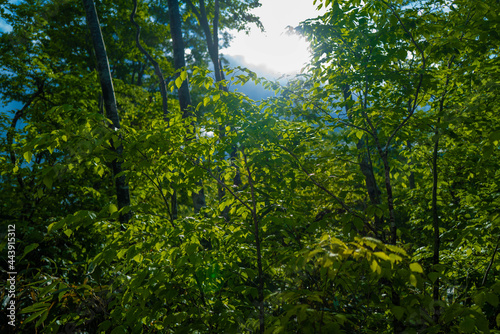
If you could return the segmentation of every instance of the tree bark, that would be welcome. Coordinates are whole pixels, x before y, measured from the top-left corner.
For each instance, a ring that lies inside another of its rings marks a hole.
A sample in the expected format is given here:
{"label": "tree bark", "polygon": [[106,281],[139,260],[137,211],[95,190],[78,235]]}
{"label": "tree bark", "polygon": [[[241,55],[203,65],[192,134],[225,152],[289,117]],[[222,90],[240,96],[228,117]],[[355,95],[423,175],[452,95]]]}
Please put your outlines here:
{"label": "tree bark", "polygon": [[162,107],[164,119],[167,121],[168,109],[168,103],[167,90],[166,83],[164,78],[163,73],[158,63],[144,48],[141,44],[140,40],[140,36],[141,28],[140,26],[134,19],[137,9],[137,0],[134,0],[134,7],[132,12],[130,16],[130,21],[135,25],[136,29],[136,44],[138,48],[145,56],[153,65],[155,73],[159,81],[159,87],[162,99]]}
{"label": "tree bark", "polygon": [[200,25],[205,35],[208,51],[214,67],[216,82],[222,81],[222,77],[221,68],[219,60],[218,35],[219,13],[219,1],[215,0],[214,7],[214,16],[212,25],[213,27],[212,32],[208,21],[208,17],[206,12],[206,8],[204,0],[199,0],[200,8],[199,12],[193,4],[191,0],[186,1],[197,18]]}
{"label": "tree bark", "polygon": [[[199,0],[200,8],[199,12],[193,4],[191,0],[187,0],[187,3],[197,18],[198,22],[204,33],[209,55],[213,64],[216,82],[219,83],[219,88],[221,91],[228,92],[228,88],[220,83],[225,80],[219,56],[218,34],[220,11],[219,1],[215,0],[214,5],[214,14],[212,24],[212,31],[210,28],[204,0]],[[236,174],[233,181],[235,186],[239,187],[241,184],[241,173],[239,169],[234,163],[236,151],[236,147],[233,147],[229,153],[230,153],[231,166],[236,169]],[[218,188],[218,196],[219,202],[222,202],[225,195],[225,189],[219,183]],[[225,124],[219,124],[219,135],[221,139],[225,137]],[[230,221],[229,212],[231,207],[227,206],[222,214],[226,221]],[[219,168],[216,172],[220,172]]]}
{"label": "tree bark", "polygon": [[[432,171],[433,177],[432,198],[431,203],[432,207],[433,232],[433,265],[435,266],[439,264],[440,260],[440,245],[439,222],[437,199],[438,177],[438,169],[437,165],[439,142],[439,132],[440,118],[438,118],[435,129],[435,134],[434,132],[435,139],[432,162]],[[439,277],[434,281],[433,288],[433,298],[434,302],[438,302],[440,298],[439,287]],[[434,308],[433,320],[438,324],[440,310],[436,304]]]}
{"label": "tree bark", "polygon": [[[170,20],[170,28],[173,45],[174,62],[174,66],[177,71],[184,70],[186,66],[184,48],[184,44],[181,27],[181,21],[178,0],[168,0],[168,8]],[[178,90],[178,95],[181,111],[184,118],[191,116],[192,106],[187,77],[182,83]],[[205,196],[202,181],[200,180],[196,183],[200,188],[199,192],[193,191],[192,194],[194,212],[198,213],[202,207],[206,206]],[[176,76],[180,76],[179,71]]]}
{"label": "tree bark", "polygon": [[258,288],[259,310],[259,334],[265,334],[265,324],[264,291],[264,286],[263,269],[262,262],[261,245],[261,241],[259,233],[260,228],[259,225],[259,219],[257,213],[257,203],[255,193],[255,189],[253,180],[249,165],[243,148],[242,154],[243,152],[244,162],[248,177],[248,182],[250,187],[252,202],[252,208],[251,212],[254,231],[253,231],[256,244],[258,277]]}
{"label": "tree bark", "polygon": [[[111,128],[116,132],[120,127],[120,122],[118,114],[112,79],[106,50],[101,30],[95,5],[93,0],[83,0],[86,13],[87,26],[89,27],[97,61],[97,66],[106,113],[106,117],[112,121]],[[115,147],[116,143],[112,143],[112,150],[117,154],[118,158],[114,159],[111,164],[115,181],[118,209],[120,210],[126,207],[130,206],[129,186],[125,176],[116,176],[123,171],[120,159],[122,155],[123,149],[121,144]],[[119,220],[123,229],[130,219],[132,213],[120,213]]]}
{"label": "tree bark", "polygon": [[[376,206],[381,204],[381,192],[377,184],[373,170],[373,166],[371,162],[370,155],[370,148],[365,143],[365,141],[361,138],[356,144],[358,152],[358,163],[361,171],[365,178],[365,184],[366,188],[371,204]],[[382,218],[375,216],[374,219],[375,224],[373,229],[375,233],[375,237],[379,237],[378,234],[381,227]],[[343,87],[343,92],[344,102],[350,99],[352,95],[349,84]],[[346,112],[350,120],[352,120],[352,116],[349,115],[349,108],[346,104]]]}

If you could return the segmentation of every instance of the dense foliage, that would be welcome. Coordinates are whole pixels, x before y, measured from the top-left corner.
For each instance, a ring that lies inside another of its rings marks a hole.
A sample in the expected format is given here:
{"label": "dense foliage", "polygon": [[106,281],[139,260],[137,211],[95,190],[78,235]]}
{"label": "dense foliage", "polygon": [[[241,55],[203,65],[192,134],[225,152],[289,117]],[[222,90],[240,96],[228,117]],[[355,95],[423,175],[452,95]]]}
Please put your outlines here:
{"label": "dense foliage", "polygon": [[[93,47],[80,0],[0,1],[0,13],[13,29],[0,35],[0,96],[4,102],[20,101],[22,108],[1,114],[0,203],[2,272],[7,274],[7,225],[16,225],[16,331],[30,333],[488,333],[500,333],[500,262],[497,252],[500,240],[500,3],[495,0],[315,0],[325,14],[304,22],[295,30],[310,40],[313,58],[302,74],[283,87],[240,67],[215,74],[208,70],[209,58],[217,68],[218,46],[229,42],[227,29],[244,29],[260,21],[249,12],[259,1],[193,0],[179,3],[187,68],[175,68],[167,1],[139,0],[135,17],[148,58],[136,45],[136,27],[130,20],[133,2],[104,0],[95,1],[111,69],[121,127],[109,127]],[[273,97],[257,102],[233,89],[248,82],[265,85]],[[13,330],[6,322],[10,298],[5,279],[1,281],[1,332]],[[117,204],[115,181],[124,176],[130,192],[130,205]],[[161,67],[168,90],[167,108],[163,108],[158,79],[151,58]],[[176,93],[188,83],[192,101],[188,112],[182,112]],[[191,195],[203,193],[205,205],[198,213]],[[112,166],[118,161],[123,169],[118,176]]]}

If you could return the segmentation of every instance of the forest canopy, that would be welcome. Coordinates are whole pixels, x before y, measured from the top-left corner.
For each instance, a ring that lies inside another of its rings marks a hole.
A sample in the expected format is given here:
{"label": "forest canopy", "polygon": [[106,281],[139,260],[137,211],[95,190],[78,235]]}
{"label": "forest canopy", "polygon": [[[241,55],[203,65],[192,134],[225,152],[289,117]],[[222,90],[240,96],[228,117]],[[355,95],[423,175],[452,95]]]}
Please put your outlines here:
{"label": "forest canopy", "polygon": [[[16,101],[21,107],[0,113],[0,187],[1,333],[500,333],[500,150],[500,2],[496,0],[314,0],[319,13],[293,29],[310,42],[311,59],[300,75],[285,83],[259,77],[248,69],[227,65],[219,50],[231,42],[230,32],[264,27],[252,11],[262,4],[253,0],[0,0],[0,15],[12,29],[0,33],[0,98],[5,105]],[[249,83],[266,87],[270,97],[256,101],[234,88]]]}

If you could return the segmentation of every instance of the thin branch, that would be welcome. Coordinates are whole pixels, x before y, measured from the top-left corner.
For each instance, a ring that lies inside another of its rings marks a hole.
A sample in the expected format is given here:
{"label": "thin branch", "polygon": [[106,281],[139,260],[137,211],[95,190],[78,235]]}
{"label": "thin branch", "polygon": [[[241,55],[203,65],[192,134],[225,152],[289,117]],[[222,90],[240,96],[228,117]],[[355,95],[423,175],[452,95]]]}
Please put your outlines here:
{"label": "thin branch", "polygon": [[481,286],[484,286],[486,282],[488,275],[494,262],[496,254],[498,250],[500,242],[500,235],[497,240],[497,243],[494,251],[490,261],[486,270],[482,281]]}
{"label": "thin branch", "polygon": [[400,16],[390,4],[383,0],[380,1],[385,4],[397,19],[400,24],[406,33],[410,38],[412,43],[417,49],[421,55],[422,59],[422,64],[421,71],[422,71],[420,75],[418,84],[415,91],[415,96],[414,100],[413,105],[409,114],[399,125],[392,133],[387,141],[385,148],[385,151],[387,151],[389,147],[390,143],[394,137],[399,131],[410,119],[413,115],[416,109],[418,98],[423,81],[424,72],[426,68],[426,58],[424,52],[420,46],[415,40],[413,34],[410,32],[402,21]]}
{"label": "thin branch", "polygon": [[279,147],[290,155],[296,162],[299,167],[308,177],[312,183],[322,190],[328,194],[338,202],[346,212],[348,212],[354,216],[359,218],[363,221],[365,221],[365,219],[352,211],[340,198],[335,195],[314,179],[314,178],[300,162],[300,161],[296,155],[288,149],[282,146],[277,146]]}
{"label": "thin branch", "polygon": [[215,180],[223,187],[237,200],[244,206],[252,213],[253,211],[251,207],[247,204],[237,195],[219,178],[213,174],[211,170],[207,167],[193,163],[193,165],[197,166],[205,170],[209,175],[211,177]]}

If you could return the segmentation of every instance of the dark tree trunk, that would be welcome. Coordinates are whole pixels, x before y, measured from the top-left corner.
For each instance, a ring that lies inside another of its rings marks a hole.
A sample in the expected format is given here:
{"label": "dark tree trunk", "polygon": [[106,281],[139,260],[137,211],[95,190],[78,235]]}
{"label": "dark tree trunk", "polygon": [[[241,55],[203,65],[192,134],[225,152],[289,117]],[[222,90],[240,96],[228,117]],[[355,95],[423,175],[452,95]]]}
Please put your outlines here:
{"label": "dark tree trunk", "polygon": [[[371,162],[370,153],[370,148],[361,137],[358,141],[356,145],[358,153],[358,161],[360,169],[365,178],[365,184],[366,188],[371,204],[377,206],[381,204],[381,192],[378,187],[373,170],[373,166]],[[381,227],[381,223],[382,219],[376,215],[374,218],[375,223],[373,228],[375,235],[375,237],[379,237],[379,230]],[[343,96],[345,101],[351,98],[352,94],[349,85],[345,85],[343,88]],[[348,106],[346,106],[346,112],[351,120],[352,119],[350,115]]]}
{"label": "dark tree trunk", "polygon": [[[185,52],[181,26],[181,19],[179,9],[179,5],[177,0],[168,0],[168,8],[170,20],[170,29],[173,46],[174,66],[176,70],[184,70],[186,66],[185,59]],[[182,82],[182,83],[178,90],[178,96],[181,110],[183,114],[183,117],[187,117],[191,115],[192,106],[188,83],[187,79]],[[176,79],[180,74],[181,73],[176,73]]]}
{"label": "dark tree trunk", "polygon": [[[86,13],[87,26],[89,27],[97,61],[97,67],[99,75],[106,116],[112,122],[111,127],[115,130],[120,129],[120,123],[109,64],[106,50],[102,35],[95,5],[93,0],[83,0]],[[119,143],[112,143],[112,148],[119,157],[111,162],[115,182],[118,208],[121,209],[130,206],[129,185],[124,175],[116,177],[122,170],[122,164],[119,160],[122,154],[123,148]],[[119,219],[123,229],[129,220],[131,213],[121,214]]]}
{"label": "dark tree trunk", "polygon": [[[433,230],[433,265],[436,266],[440,263],[440,245],[439,224],[439,220],[437,199],[438,177],[438,171],[437,164],[439,144],[439,130],[440,118],[438,118],[437,123],[435,129],[435,134],[434,136],[435,140],[433,152],[432,165],[433,180],[432,195],[432,208]],[[436,303],[440,299],[439,286],[439,276],[435,281],[433,287],[433,298]],[[433,319],[437,324],[439,320],[439,315],[440,311],[438,306],[435,306],[434,310]]]}
{"label": "dark tree trunk", "polygon": [[162,99],[162,105],[163,115],[166,121],[167,120],[168,110],[168,103],[167,90],[166,83],[164,78],[163,73],[158,63],[144,48],[141,44],[140,40],[140,36],[141,28],[140,26],[134,19],[137,9],[137,0],[134,0],[134,7],[132,12],[130,16],[130,21],[135,25],[136,29],[136,44],[138,48],[145,56],[153,65],[155,73],[159,81],[159,87]]}
{"label": "dark tree trunk", "polygon": [[[212,31],[210,28],[204,0],[199,0],[200,8],[199,12],[193,4],[191,0],[188,0],[187,3],[197,18],[198,22],[204,33],[208,51],[213,64],[216,82],[219,83],[219,89],[222,91],[228,92],[228,87],[220,83],[225,80],[219,56],[218,35],[219,19],[220,13],[219,1],[215,0],[214,5],[214,12],[212,24]],[[235,186],[240,186],[241,184],[240,169],[234,164],[236,149],[234,146],[230,152],[231,165],[236,169],[236,174],[233,181]],[[223,202],[223,198],[225,195],[225,189],[218,183],[218,196],[219,202]],[[225,138],[225,124],[219,124],[219,134],[220,138]],[[224,210],[222,214],[226,221],[230,220],[229,214],[230,208],[228,205]],[[219,169],[216,173],[220,173]]]}
{"label": "dark tree trunk", "polygon": [[[177,0],[168,0],[168,6],[170,21],[170,27],[173,45],[174,63],[175,70],[185,70],[186,65],[185,60],[184,45],[181,27],[181,19],[179,9],[179,5]],[[178,90],[178,96],[181,110],[184,118],[190,116],[192,111],[192,106],[188,83],[188,78],[182,82],[182,83]],[[205,196],[201,180],[197,183],[201,188],[199,192],[193,191],[192,196],[194,212],[198,213],[202,207],[206,206]],[[179,72],[176,74],[177,78],[180,74]]]}

